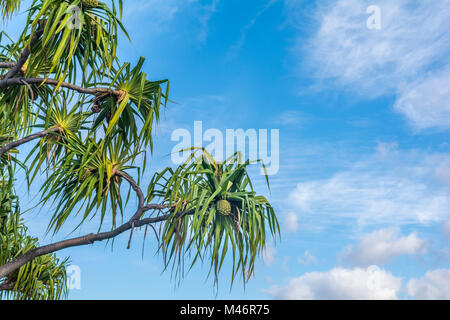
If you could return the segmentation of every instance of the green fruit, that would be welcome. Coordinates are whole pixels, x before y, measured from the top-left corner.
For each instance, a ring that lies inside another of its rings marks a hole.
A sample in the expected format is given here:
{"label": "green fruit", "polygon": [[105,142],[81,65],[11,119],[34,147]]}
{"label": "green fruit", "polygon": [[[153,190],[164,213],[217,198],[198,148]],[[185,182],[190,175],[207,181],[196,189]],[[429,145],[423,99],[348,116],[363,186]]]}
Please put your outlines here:
{"label": "green fruit", "polygon": [[82,5],[88,7],[92,7],[94,8],[98,6],[98,0],[82,0]]}
{"label": "green fruit", "polygon": [[231,212],[231,205],[229,201],[225,200],[219,200],[217,203],[217,210],[220,214],[225,215],[229,215]]}
{"label": "green fruit", "polygon": [[85,168],[80,178],[80,182],[84,182],[92,173],[92,170],[87,168]]}

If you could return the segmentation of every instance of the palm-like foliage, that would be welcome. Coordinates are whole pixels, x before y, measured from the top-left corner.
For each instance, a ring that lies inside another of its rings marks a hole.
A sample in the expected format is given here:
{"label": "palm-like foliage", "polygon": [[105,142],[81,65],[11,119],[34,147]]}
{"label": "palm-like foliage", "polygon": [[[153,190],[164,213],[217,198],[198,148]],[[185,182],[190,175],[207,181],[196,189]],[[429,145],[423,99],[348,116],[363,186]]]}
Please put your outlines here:
{"label": "palm-like foliage", "polygon": [[[8,290],[0,290],[0,298],[15,299],[22,299],[26,300],[31,299],[54,300],[67,296],[67,283],[66,270],[67,260],[61,261],[54,255],[44,255],[35,259],[8,276],[7,278],[0,282],[0,287],[12,284]],[[37,239],[27,235],[27,230],[20,218],[19,213],[13,212],[2,224],[0,234],[1,239],[0,246],[0,264],[4,264],[13,258],[37,247],[38,246]]]}
{"label": "palm-like foliage", "polygon": [[37,117],[42,121],[33,127],[48,130],[56,129],[52,133],[41,139],[31,151],[28,155],[27,159],[35,155],[34,159],[31,163],[29,167],[31,182],[38,173],[44,162],[46,162],[48,168],[55,166],[57,161],[66,153],[67,149],[64,145],[65,142],[72,141],[78,141],[80,130],[87,130],[86,121],[88,114],[81,111],[79,104],[75,104],[70,110],[64,98],[60,100],[61,96],[52,97],[52,108],[45,108],[42,106],[38,106],[38,112]]}
{"label": "palm-like foliage", "polygon": [[[236,275],[240,272],[245,283],[253,273],[255,260],[264,248],[266,241],[266,226],[270,229],[271,234],[275,236],[279,231],[279,226],[273,208],[264,196],[258,196],[254,190],[249,176],[246,170],[251,161],[241,162],[240,153],[235,154],[223,163],[217,163],[207,151],[201,150],[204,154],[198,160],[184,164],[175,170],[168,168],[155,176],[148,195],[151,198],[156,197],[160,198],[172,208],[173,215],[166,222],[162,233],[161,248],[166,268],[171,264],[176,268],[176,275],[183,275],[184,256],[193,252],[190,267],[194,265],[198,258],[203,261],[207,256],[216,281],[228,251],[232,250],[232,284]],[[217,203],[221,200],[228,200],[231,205],[231,212],[228,216],[220,214],[217,209]],[[177,212],[184,212],[180,216]]]}
{"label": "palm-like foliage", "polygon": [[123,202],[121,194],[121,179],[116,173],[135,168],[130,165],[138,154],[131,153],[128,145],[123,143],[122,137],[117,136],[108,149],[103,149],[102,145],[90,140],[83,143],[77,139],[69,141],[63,145],[67,150],[67,155],[58,162],[41,189],[42,195],[42,203],[52,202],[55,206],[55,211],[48,228],[53,228],[55,232],[59,230],[69,216],[84,211],[81,223],[89,217],[93,218],[99,209],[101,211],[100,228],[102,224],[108,209],[112,211],[111,217],[113,226],[115,227],[118,212],[123,218]]}
{"label": "palm-like foliage", "polygon": [[20,7],[20,0],[0,0],[0,12],[4,13],[3,14],[3,20],[4,20],[11,17],[15,12],[17,12]]}
{"label": "palm-like foliage", "polygon": [[[61,261],[54,255],[44,255],[21,267],[4,279],[0,279],[0,298],[15,299],[58,299],[67,295],[67,283],[65,267],[68,260]],[[0,165],[2,172],[0,179],[0,266],[14,258],[38,246],[37,239],[27,235],[27,229],[23,223],[19,210],[18,198],[13,192],[12,179],[7,175],[12,171],[5,169],[5,165]]]}
{"label": "palm-like foliage", "polygon": [[[110,69],[116,58],[115,54],[117,46],[118,31],[119,27],[122,32],[126,32],[118,18],[118,14],[113,0],[111,10],[103,1],[95,8],[84,7],[81,0],[34,0],[29,12],[27,24],[32,30],[25,30],[22,38],[25,46],[28,42],[26,37],[29,33],[33,34],[38,29],[40,24],[45,23],[41,43],[36,47],[30,63],[34,66],[46,65],[50,62],[50,73],[55,73],[57,79],[64,80],[67,76],[70,81],[75,79],[77,67],[84,71],[83,74],[94,76],[94,82],[96,77],[103,76]],[[82,84],[86,84],[84,76]]]}
{"label": "palm-like foliage", "polygon": [[[239,274],[245,284],[254,272],[255,261],[265,247],[267,234],[275,236],[280,232],[274,210],[266,198],[255,193],[247,169],[251,162],[242,162],[238,153],[219,164],[204,149],[199,162],[193,156],[185,164],[175,169],[169,168],[155,174],[149,183],[147,195],[142,192],[141,182],[148,173],[145,165],[147,151],[153,151],[152,130],[168,100],[169,80],[152,81],[144,71],[144,57],[133,66],[128,62],[123,63],[116,57],[118,30],[126,33],[120,21],[122,0],[112,0],[109,6],[102,2],[96,7],[85,7],[82,0],[33,0],[27,12],[27,24],[18,41],[13,41],[4,32],[0,33],[0,163],[3,172],[0,187],[1,223],[0,264],[0,288],[10,288],[0,298],[55,299],[65,295],[65,261],[61,262],[52,254],[39,255],[23,262],[17,270],[6,272],[5,264],[18,261],[38,246],[37,239],[28,236],[12,191],[12,183],[16,166],[20,165],[27,175],[29,186],[39,177],[44,179],[40,189],[42,205],[51,205],[52,211],[48,231],[58,232],[71,217],[79,215],[79,225],[96,217],[99,222],[99,233],[67,241],[73,246],[73,240],[80,245],[111,238],[131,229],[130,240],[135,227],[161,222],[159,244],[166,270],[171,264],[176,276],[183,277],[187,258],[191,269],[199,260],[208,262],[216,284],[227,256],[231,257],[232,285]],[[20,7],[19,0],[0,0],[3,19],[9,19]],[[117,227],[119,219],[124,220],[133,190],[138,200],[138,209],[128,221]],[[23,164],[15,158],[19,145],[35,141]],[[218,209],[218,201],[229,205],[230,212],[223,216]],[[109,219],[109,232],[100,232]],[[146,216],[146,212],[154,209],[157,215]],[[61,241],[59,250],[68,247]]]}
{"label": "palm-like foliage", "polygon": [[[142,70],[145,60],[142,56],[136,66],[132,69],[130,63],[126,63],[117,69],[113,69],[111,75],[108,79],[110,82],[105,84],[120,91],[120,97],[113,97],[109,96],[105,98],[99,97],[94,102],[101,110],[94,123],[94,129],[98,128],[101,124],[106,124],[107,128],[105,134],[107,136],[114,132],[119,131],[123,138],[129,141],[141,142],[145,148],[150,142],[150,147],[153,147],[152,138],[152,130],[154,120],[158,121],[160,113],[161,100],[165,99],[164,103],[166,103],[168,98],[168,80],[156,81],[150,81]],[[161,87],[163,84],[167,84],[166,93],[164,94]]]}

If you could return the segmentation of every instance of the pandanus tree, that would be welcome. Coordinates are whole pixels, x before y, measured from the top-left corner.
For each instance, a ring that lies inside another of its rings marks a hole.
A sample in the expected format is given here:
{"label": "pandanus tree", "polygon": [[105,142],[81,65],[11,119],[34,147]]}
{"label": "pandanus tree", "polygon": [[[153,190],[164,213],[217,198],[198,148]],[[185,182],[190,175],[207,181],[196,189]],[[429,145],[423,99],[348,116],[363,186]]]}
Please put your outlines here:
{"label": "pandanus tree", "polygon": [[[135,64],[121,62],[116,55],[119,32],[129,37],[121,22],[122,0],[114,0],[107,4],[96,0],[33,0],[27,10],[26,22],[20,37],[15,41],[2,31],[0,41],[0,154],[1,158],[0,197],[0,297],[23,299],[59,299],[67,296],[65,267],[68,261],[56,258],[55,251],[112,239],[126,232],[130,232],[130,242],[135,228],[153,228],[165,267],[182,279],[187,261],[189,269],[198,262],[208,262],[216,284],[226,256],[232,261],[231,285],[239,274],[245,284],[254,272],[255,261],[265,247],[266,237],[279,235],[279,226],[273,208],[265,197],[256,194],[247,171],[250,161],[242,161],[239,152],[222,162],[217,161],[204,149],[190,148],[191,155],[183,165],[154,172],[146,166],[146,156],[154,150],[152,131],[162,109],[167,107],[169,82],[165,80],[151,81],[143,70],[144,57]],[[79,219],[74,230],[87,221],[98,221],[98,232],[43,245],[28,234],[14,189],[14,176],[19,168],[24,171],[30,191],[39,190],[40,204],[50,206],[52,214],[47,232],[57,233],[72,218]],[[4,23],[20,10],[20,0],[0,0],[0,7]],[[137,201],[137,210],[130,215],[128,208],[134,208]],[[20,158],[20,151],[25,149],[27,153]],[[41,181],[40,187],[35,188],[36,181]]]}

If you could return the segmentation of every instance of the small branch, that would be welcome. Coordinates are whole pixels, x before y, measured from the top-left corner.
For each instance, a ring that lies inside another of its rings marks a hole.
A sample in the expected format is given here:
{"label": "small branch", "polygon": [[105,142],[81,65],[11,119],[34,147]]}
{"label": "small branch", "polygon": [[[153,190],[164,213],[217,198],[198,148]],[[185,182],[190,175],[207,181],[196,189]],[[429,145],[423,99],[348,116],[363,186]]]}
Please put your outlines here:
{"label": "small branch", "polygon": [[13,68],[16,64],[16,62],[0,62],[0,68],[3,69],[9,69]]}
{"label": "small branch", "polygon": [[20,78],[12,78],[8,79],[0,80],[0,88],[4,88],[12,86],[16,86],[28,84],[38,84],[36,85],[46,84],[54,86],[60,85],[61,87],[76,91],[80,93],[86,94],[97,95],[104,94],[113,95],[119,97],[121,94],[121,90],[115,90],[107,88],[85,88],[80,86],[65,82],[59,83],[59,81],[54,79],[36,78]]}
{"label": "small branch", "polygon": [[137,211],[132,217],[129,221],[134,221],[140,219],[140,218],[145,211],[150,210],[150,209],[145,210],[147,209],[144,207],[145,198],[143,193],[141,189],[131,176],[130,176],[126,173],[122,171],[118,171],[117,170],[116,175],[121,177],[127,181],[131,186],[135,192],[139,200],[138,210]]}
{"label": "small branch", "polygon": [[129,238],[127,249],[130,249],[132,238],[135,226],[134,227],[134,223],[133,221],[132,226]]}
{"label": "small branch", "polygon": [[17,147],[33,140],[41,138],[47,135],[52,132],[59,132],[60,130],[61,129],[55,127],[47,130],[32,134],[24,138],[10,143],[0,148],[0,156],[1,156],[5,153]]}
{"label": "small branch", "polygon": [[138,185],[131,176],[126,173],[127,172],[121,171],[120,170],[115,173],[116,175],[121,177],[127,181],[131,186],[136,193],[138,197],[139,201],[139,208],[143,208],[144,206],[145,197],[144,196],[142,191]]}
{"label": "small branch", "polygon": [[14,289],[15,283],[10,280],[8,277],[4,282],[0,284],[0,291],[10,291]]}
{"label": "small branch", "polygon": [[45,25],[46,25],[46,21],[42,21],[44,22],[40,22],[39,26],[35,33],[33,35],[28,46],[26,46],[24,50],[23,50],[19,59],[15,65],[10,69],[6,75],[5,74],[4,80],[8,80],[10,78],[14,77],[21,69],[26,62],[28,58],[31,53],[32,48],[34,47],[39,40],[44,31]]}

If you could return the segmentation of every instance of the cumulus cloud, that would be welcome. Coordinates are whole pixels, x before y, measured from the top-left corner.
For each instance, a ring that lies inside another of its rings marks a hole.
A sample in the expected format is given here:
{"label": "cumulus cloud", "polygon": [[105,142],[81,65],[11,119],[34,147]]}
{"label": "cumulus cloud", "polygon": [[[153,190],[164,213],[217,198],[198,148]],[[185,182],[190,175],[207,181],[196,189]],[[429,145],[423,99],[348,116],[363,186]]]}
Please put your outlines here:
{"label": "cumulus cloud", "polygon": [[369,299],[373,300],[378,299],[398,299],[398,294],[402,285],[401,279],[394,276],[388,271],[374,267],[370,267],[366,269],[360,268],[351,269],[335,268],[327,272],[314,272],[306,273],[300,277],[291,279],[286,286],[275,286],[269,289],[263,291],[277,299],[320,300],[331,300],[342,299],[346,300],[353,299],[359,299],[364,300]]}
{"label": "cumulus cloud", "polygon": [[355,268],[351,269],[339,268],[334,268],[325,272],[312,272],[306,273],[299,277],[290,279],[286,285],[282,286],[273,286],[262,291],[276,299],[295,300],[395,300],[400,298],[405,299],[432,300],[450,300],[450,269],[444,269],[430,270],[422,278],[412,278],[404,284],[401,278],[394,276],[388,271],[375,266],[371,266],[367,268]]}
{"label": "cumulus cloud", "polygon": [[[450,0],[430,1],[397,0],[399,1],[380,0],[375,4],[380,8],[381,20],[380,30],[367,28],[366,23],[370,16],[366,10],[374,1],[362,0],[338,0],[319,5],[315,15],[318,26],[308,42],[301,41],[302,59],[320,80],[330,80],[334,83],[365,95],[374,97],[387,94],[397,95],[395,109],[404,114],[418,130],[431,127],[450,127],[450,107],[449,100],[450,68],[445,66],[450,49],[450,40],[447,33],[450,28]],[[307,59],[303,59],[305,51]]]}
{"label": "cumulus cloud", "polygon": [[450,300],[450,269],[440,269],[427,272],[424,277],[417,279],[412,279],[407,283],[406,288],[408,293],[411,297],[415,299],[426,300],[444,300]]}
{"label": "cumulus cloud", "polygon": [[428,154],[417,151],[399,151],[391,143],[389,146],[377,147],[378,151],[371,155],[362,158],[347,169],[337,172],[328,178],[299,183],[290,195],[291,202],[301,215],[318,219],[326,223],[336,222],[340,219],[349,219],[356,220],[362,225],[372,223],[386,223],[392,225],[398,225],[406,223],[420,223],[441,222],[447,218],[450,211],[450,202],[449,191],[446,185],[436,183],[435,170],[445,164],[449,163],[450,159],[449,155],[441,154]]}
{"label": "cumulus cloud", "polygon": [[390,262],[396,258],[403,255],[417,255],[425,253],[427,249],[427,245],[425,240],[421,239],[414,233],[412,233],[407,236],[399,237],[399,228],[388,228],[375,231],[371,233],[364,235],[355,246],[349,246],[340,254],[344,261],[356,266],[384,265]]}

